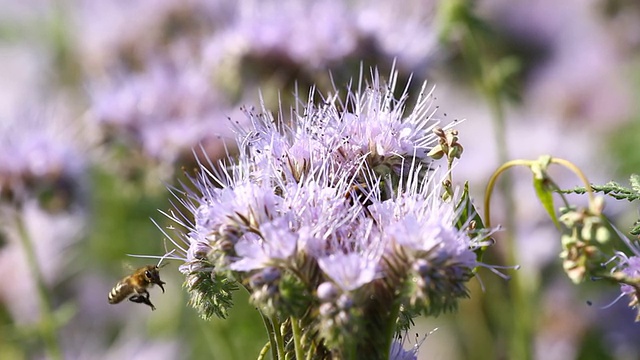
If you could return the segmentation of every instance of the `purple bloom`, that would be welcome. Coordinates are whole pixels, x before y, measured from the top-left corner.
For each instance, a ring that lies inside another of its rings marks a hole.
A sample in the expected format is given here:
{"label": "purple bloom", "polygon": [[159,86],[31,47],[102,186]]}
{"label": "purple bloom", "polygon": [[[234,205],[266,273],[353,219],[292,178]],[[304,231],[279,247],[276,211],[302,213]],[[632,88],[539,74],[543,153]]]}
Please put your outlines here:
{"label": "purple bloom", "polygon": [[[215,291],[229,275],[249,290],[251,302],[270,318],[295,315],[311,329],[315,329],[327,348],[342,347],[368,328],[392,328],[398,320],[389,315],[403,311],[431,314],[453,308],[458,298],[466,295],[466,283],[473,275],[472,270],[477,264],[474,249],[485,244],[482,235],[470,235],[466,230],[455,227],[460,215],[455,209],[455,201],[442,201],[440,183],[429,170],[431,161],[427,154],[438,141],[432,131],[437,123],[429,109],[431,94],[423,93],[411,112],[405,109],[406,94],[397,100],[392,97],[398,74],[391,73],[389,86],[383,86],[379,74],[374,72],[371,86],[357,92],[349,90],[343,103],[337,96],[327,96],[321,105],[308,104],[291,119],[276,118],[265,112],[246,111],[251,127],[237,129],[238,159],[214,165],[208,160],[192,180],[197,191],[185,189],[186,201],[179,192],[178,200],[194,215],[194,223],[180,222],[188,228],[188,235],[182,237],[188,244],[179,250],[186,255],[187,265],[181,267],[191,281],[192,295],[204,309],[217,301],[202,301],[226,292]],[[197,286],[211,280],[210,291]],[[172,215],[173,220],[189,217]],[[207,313],[225,313],[214,309]],[[193,273],[194,268],[205,274]],[[308,318],[306,314],[319,314]]]}
{"label": "purple bloom", "polygon": [[[396,246],[401,246],[404,250],[414,254],[419,257],[423,254],[428,254],[430,258],[438,257],[457,264],[470,268],[477,266],[474,250],[485,244],[486,233],[479,236],[471,237],[467,231],[459,229],[454,226],[459,216],[452,202],[446,202],[440,199],[441,189],[440,182],[433,178],[425,179],[420,182],[414,177],[409,177],[404,185],[405,190],[400,192],[393,198],[381,202],[375,201],[370,208],[371,214],[381,228],[382,237],[388,240],[388,252],[393,253],[397,251]],[[411,167],[408,172],[412,174],[420,173],[421,169]]]}
{"label": "purple bloom", "polygon": [[233,262],[230,266],[230,270],[241,271],[249,271],[271,265],[278,265],[287,261],[294,253],[297,248],[298,235],[290,231],[285,218],[279,218],[271,222],[260,225],[260,236],[253,233],[247,233],[241,238],[235,246],[235,251],[240,260]]}
{"label": "purple bloom", "polygon": [[[394,99],[393,93],[397,80],[397,72],[391,72],[388,87],[383,87],[378,72],[372,75],[372,84],[361,92],[348,91],[346,105],[336,96],[327,97],[322,107],[308,103],[303,116],[297,116],[289,122],[284,119],[275,120],[269,114],[258,114],[247,110],[253,129],[238,129],[240,136],[239,142],[248,152],[248,161],[265,164],[259,165],[261,171],[271,171],[268,166],[283,168],[284,173],[299,178],[301,170],[313,174],[317,171],[336,171],[335,167],[341,167],[344,172],[353,174],[360,171],[364,163],[371,169],[384,166],[397,170],[407,158],[415,158],[418,162],[427,163],[431,160],[425,155],[436,143],[436,136],[431,132],[440,121],[432,118],[433,113],[431,109],[432,93],[426,91],[426,82],[423,86],[421,94],[409,115],[404,116],[407,93],[403,94],[399,100]],[[361,79],[358,88],[364,88]],[[330,170],[320,170],[328,166]]]}
{"label": "purple bloom", "polygon": [[389,355],[389,360],[417,360],[417,348],[413,348],[409,350],[405,350],[403,346],[403,342],[398,340],[394,340],[392,344]]}
{"label": "purple bloom", "polygon": [[[74,258],[69,252],[83,238],[88,214],[85,207],[86,173],[86,157],[74,127],[63,121],[65,117],[36,117],[27,113],[6,121],[0,121],[0,215],[2,246],[0,253],[0,272],[3,282],[14,284],[11,288],[0,290],[0,297],[7,312],[17,324],[37,323],[41,314],[37,296],[23,296],[36,293],[38,286],[38,274],[33,272],[35,266],[46,286],[52,286],[62,279],[66,265]],[[30,251],[34,257],[28,256]]]}
{"label": "purple bloom", "polygon": [[640,321],[640,254],[640,249],[637,248],[637,245],[628,241],[627,243],[636,255],[628,256],[620,251],[611,260],[618,260],[618,262],[611,270],[612,273],[620,272],[627,278],[620,285],[621,295],[613,301],[608,307],[612,305],[625,295],[630,298],[629,306],[637,311],[636,321]]}
{"label": "purple bloom", "polygon": [[74,202],[80,200],[84,171],[86,160],[81,151],[74,132],[68,128],[64,129],[62,122],[55,118],[47,121],[27,116],[0,127],[0,200],[9,199],[17,203],[23,202],[29,199],[37,198],[44,192],[46,202],[39,205],[50,210],[66,209]]}
{"label": "purple bloom", "polygon": [[383,276],[379,269],[378,259],[372,259],[357,253],[342,254],[338,253],[323,257],[318,259],[318,264],[321,270],[344,291],[352,291],[378,278]]}
{"label": "purple bloom", "polygon": [[195,64],[188,62],[182,66],[157,61],[149,64],[143,73],[127,74],[120,81],[110,85],[95,85],[93,93],[93,115],[102,129],[106,140],[124,145],[138,151],[153,160],[170,164],[175,162],[177,158],[185,153],[190,153],[192,148],[199,144],[220,143],[219,137],[231,137],[226,125],[227,120],[223,114],[229,107],[224,98],[210,84],[205,73]]}
{"label": "purple bloom", "polygon": [[437,45],[437,32],[433,30],[434,4],[411,0],[401,1],[392,5],[382,1],[362,1],[346,2],[338,0],[301,2],[289,0],[281,1],[262,1],[246,0],[235,2],[235,7],[229,14],[226,26],[212,35],[205,53],[212,66],[230,71],[229,64],[240,63],[242,58],[259,59],[268,62],[293,65],[311,73],[348,59],[360,59],[365,55],[375,55],[381,63],[389,63],[394,59],[408,72],[422,70],[433,58],[433,53]]}
{"label": "purple bloom", "polygon": [[[629,257],[621,264],[619,266],[621,270],[628,278],[633,279],[640,279],[640,257],[636,256]],[[635,294],[637,297],[637,289],[630,285],[622,284],[621,287],[621,291],[625,294],[630,295]]]}

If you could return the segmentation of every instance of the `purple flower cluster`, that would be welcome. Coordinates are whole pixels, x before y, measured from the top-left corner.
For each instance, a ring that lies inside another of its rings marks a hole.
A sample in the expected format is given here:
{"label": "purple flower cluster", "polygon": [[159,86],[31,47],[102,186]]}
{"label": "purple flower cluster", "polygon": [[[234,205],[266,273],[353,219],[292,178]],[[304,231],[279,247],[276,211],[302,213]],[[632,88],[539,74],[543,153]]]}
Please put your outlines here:
{"label": "purple flower cluster", "polygon": [[[56,128],[60,124],[55,118],[48,123],[38,118],[27,115],[0,127],[0,203],[5,201],[15,205],[19,205],[30,199],[37,199],[41,207],[51,211],[66,210],[80,199],[81,194],[81,178],[84,171],[86,159],[80,155],[80,151],[63,135],[64,131]],[[39,132],[34,133],[33,128],[39,128]]]}
{"label": "purple flower cluster", "polygon": [[302,2],[289,0],[281,1],[266,1],[245,0],[234,2],[227,10],[229,14],[226,26],[208,39],[205,52],[212,65],[223,65],[235,57],[292,64],[305,70],[315,71],[345,60],[373,56],[386,61],[395,58],[402,69],[416,72],[423,70],[425,65],[435,57],[434,53],[438,43],[432,20],[435,16],[435,2],[427,1],[404,0],[394,4],[383,1],[360,1],[346,2],[339,0],[310,1]]}
{"label": "purple flower cluster", "polygon": [[[431,93],[423,92],[410,112],[405,109],[406,93],[398,100],[393,97],[397,73],[392,73],[386,88],[375,71],[370,87],[349,92],[344,102],[337,96],[326,96],[318,107],[310,100],[303,110],[293,110],[291,119],[274,118],[265,111],[260,114],[247,110],[252,127],[238,130],[239,159],[228,164],[202,163],[200,171],[193,179],[196,190],[178,194],[178,199],[194,214],[195,223],[185,222],[186,216],[172,214],[172,218],[189,229],[183,236],[187,246],[179,246],[186,262],[180,269],[189,277],[197,276],[200,284],[202,270],[229,275],[247,288],[255,305],[264,313],[281,317],[296,316],[316,330],[329,350],[342,349],[364,328],[395,328],[398,312],[433,314],[455,307],[457,299],[467,295],[465,284],[473,275],[472,269],[479,265],[474,250],[487,245],[486,236],[455,226],[460,216],[455,201],[443,201],[441,184],[426,154],[438,143],[433,131],[439,122],[432,118]],[[363,346],[377,336],[373,333],[353,346]]]}
{"label": "purple flower cluster", "polygon": [[[133,1],[120,4],[105,3],[85,4],[76,15],[84,30],[79,36],[80,60],[90,77],[86,81],[92,88],[90,119],[96,124],[110,155],[117,157],[110,165],[129,178],[136,178],[146,170],[159,170],[165,179],[174,173],[177,164],[184,164],[190,149],[202,143],[207,157],[217,160],[224,157],[223,141],[233,137],[226,130],[227,116],[236,118],[237,104],[254,101],[260,85],[267,103],[275,103],[272,87],[279,89],[284,103],[288,104],[288,94],[294,91],[294,82],[304,88],[311,84],[326,85],[326,80],[317,76],[331,67],[338,78],[353,66],[363,61],[389,66],[394,62],[404,71],[422,74],[432,61],[437,42],[431,23],[434,3],[411,0],[403,0],[401,6],[387,4],[383,1],[346,3],[340,0],[300,2],[296,1],[257,1],[253,0],[210,2],[199,0],[181,2],[164,0],[157,2]],[[404,138],[395,139],[400,146]],[[402,27],[396,24],[402,18]]]}
{"label": "purple flower cluster", "polygon": [[220,158],[225,151],[220,138],[229,138],[233,135],[224,124],[227,120],[224,115],[229,109],[226,100],[209,82],[206,76],[198,66],[191,63],[179,65],[172,61],[157,61],[150,64],[145,72],[130,74],[108,84],[94,85],[92,115],[101,130],[104,143],[116,148],[121,147],[127,150],[126,156],[119,160],[126,165],[138,167],[149,160],[154,164],[168,166],[172,166],[191,155],[190,149],[196,144],[201,144],[209,156]]}

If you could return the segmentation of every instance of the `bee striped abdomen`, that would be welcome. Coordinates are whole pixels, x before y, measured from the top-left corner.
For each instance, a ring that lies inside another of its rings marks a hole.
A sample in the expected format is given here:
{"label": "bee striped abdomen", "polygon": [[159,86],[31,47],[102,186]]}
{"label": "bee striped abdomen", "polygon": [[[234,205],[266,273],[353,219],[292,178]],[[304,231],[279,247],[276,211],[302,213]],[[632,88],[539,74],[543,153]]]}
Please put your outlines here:
{"label": "bee striped abdomen", "polygon": [[132,294],[133,288],[130,283],[130,278],[128,277],[117,283],[114,287],[110,292],[108,298],[110,304],[116,304],[122,301]]}

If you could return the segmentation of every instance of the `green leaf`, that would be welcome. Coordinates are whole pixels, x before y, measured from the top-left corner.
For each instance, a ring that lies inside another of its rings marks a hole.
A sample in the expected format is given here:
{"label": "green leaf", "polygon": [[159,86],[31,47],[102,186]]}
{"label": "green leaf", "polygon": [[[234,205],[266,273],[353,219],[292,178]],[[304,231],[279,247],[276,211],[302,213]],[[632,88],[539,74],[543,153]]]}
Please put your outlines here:
{"label": "green leaf", "polygon": [[233,304],[232,297],[232,293],[239,289],[236,282],[221,274],[206,272],[193,272],[188,275],[184,286],[188,289],[190,296],[189,304],[196,309],[204,320],[208,320],[214,315],[223,319],[227,317],[228,311]]}
{"label": "green leaf", "polygon": [[[632,189],[626,188],[612,180],[604,185],[591,185],[592,190],[597,193],[602,193],[606,195],[615,199],[620,200],[634,201],[640,199],[640,193],[639,193]],[[587,190],[583,187],[577,187],[573,189],[563,190],[559,192],[566,193],[585,194]]]}
{"label": "green leaf", "polygon": [[634,226],[630,232],[630,234],[636,236],[640,235],[640,220],[639,220],[634,223]]}
{"label": "green leaf", "polygon": [[[469,184],[467,180],[464,185],[463,192],[459,202],[457,203],[455,209],[459,215],[455,224],[456,228],[462,230],[469,225],[471,221],[475,221],[475,231],[481,231],[485,229],[484,223],[478,212],[475,208],[469,194]],[[486,249],[486,246],[477,250],[476,249],[476,254],[480,260],[482,255]]]}
{"label": "green leaf", "polygon": [[533,183],[536,194],[545,209],[558,229],[561,229],[555,210],[554,202],[553,197],[553,193],[550,189],[546,184],[547,178],[545,177],[534,176]]}

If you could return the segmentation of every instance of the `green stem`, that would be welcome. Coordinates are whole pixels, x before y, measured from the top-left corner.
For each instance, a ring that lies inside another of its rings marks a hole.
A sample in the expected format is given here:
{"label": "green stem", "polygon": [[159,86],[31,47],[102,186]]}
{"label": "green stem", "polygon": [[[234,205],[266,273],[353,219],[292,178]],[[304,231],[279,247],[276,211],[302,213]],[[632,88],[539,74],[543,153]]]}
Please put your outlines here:
{"label": "green stem", "polygon": [[[491,110],[499,163],[506,163],[508,159],[508,154],[505,117],[498,84],[494,83],[490,77],[492,61],[485,56],[486,52],[482,51],[483,45],[482,40],[478,38],[471,27],[467,27],[464,38],[463,55],[466,61],[472,68],[472,72],[476,77],[476,83],[482,93],[485,97]],[[522,275],[512,277],[509,288],[512,300],[511,318],[510,347],[510,354],[509,358],[526,360],[531,358],[530,346],[531,342],[531,326],[533,322],[531,318],[531,300],[532,296],[522,280]],[[505,244],[506,262],[510,264],[518,264],[517,250],[515,244],[515,201],[512,195],[512,177],[506,173],[498,187],[505,198],[504,206],[505,212]]]}
{"label": "green stem", "polygon": [[290,320],[292,328],[292,334],[294,342],[295,353],[295,357],[297,360],[301,360],[304,358],[304,354],[301,341],[301,337],[302,335],[298,319],[294,317],[291,317]]}
{"label": "green stem", "polygon": [[583,183],[585,187],[590,204],[593,205],[595,202],[595,196],[591,185],[589,181],[583,172],[576,165],[569,161],[559,158],[552,158],[551,162],[564,166],[574,172]]}
{"label": "green stem", "polygon": [[266,356],[266,355],[272,347],[271,346],[271,342],[267,342],[263,347],[260,352],[258,357],[257,360],[264,360]]}
{"label": "green stem", "polygon": [[[273,360],[278,359],[278,355],[277,351],[275,333],[276,333],[275,326],[270,320],[270,319],[266,317],[262,311],[258,310],[259,313],[263,321],[269,340],[269,346],[271,350]],[[267,347],[265,346],[263,350]]]}
{"label": "green stem", "polygon": [[276,316],[271,317],[271,322],[273,326],[276,344],[277,346],[277,351],[278,359],[284,360],[285,358],[285,350],[284,339],[282,335],[280,327],[278,322]]}
{"label": "green stem", "polygon": [[[312,359],[315,352],[316,346],[315,348],[315,343],[312,343],[310,347],[308,354],[307,352],[306,360],[310,360]],[[302,359],[298,359],[296,360],[300,360]]]}
{"label": "green stem", "polygon": [[[532,336],[532,317],[531,301],[533,297],[524,281],[522,273],[512,277],[509,288],[512,300],[512,322],[513,332],[511,336],[511,359],[531,359],[531,351],[530,347]],[[498,185],[505,198],[505,243],[506,263],[511,264],[519,263],[518,254],[515,237],[516,222],[515,213],[516,206],[512,191],[513,183],[510,173],[505,173],[502,182]],[[504,115],[500,102],[496,95],[491,97],[491,103],[494,115],[496,132],[496,139],[498,146],[498,158],[500,163],[505,163],[508,158],[506,139]]]}
{"label": "green stem", "polygon": [[346,355],[345,358],[351,360],[356,360],[357,358],[357,342],[355,341],[349,341],[353,339],[348,339],[347,342],[345,351]]}
{"label": "green stem", "polygon": [[489,228],[491,227],[491,221],[490,202],[494,187],[499,177],[508,169],[515,166],[521,165],[529,167],[532,162],[527,160],[513,160],[504,163],[493,173],[488,182],[487,187],[485,192],[484,205],[484,218],[486,226]]}
{"label": "green stem", "polygon": [[40,269],[35,251],[27,229],[20,212],[16,211],[15,220],[20,240],[25,252],[27,261],[31,274],[35,280],[40,309],[42,318],[41,323],[41,329],[47,353],[50,359],[62,359],[62,353],[59,345],[55,320],[50,299],[51,298]]}
{"label": "green stem", "polygon": [[392,343],[394,338],[394,334],[396,330],[396,320],[400,313],[400,305],[395,305],[390,312],[389,317],[390,320],[386,330],[386,333],[384,339],[386,342],[383,352],[384,359],[388,359],[390,352]]}
{"label": "green stem", "polygon": [[[198,321],[197,322],[206,338],[217,338],[218,336],[222,336],[222,331],[215,331],[218,329],[212,327],[210,322]],[[207,347],[211,357],[213,358],[217,355],[218,356],[222,353],[223,355],[226,351],[226,354],[231,355],[233,350],[228,346],[222,350],[219,346],[214,346],[214,343],[210,341],[206,341]],[[222,343],[231,344],[228,342],[224,342]]]}
{"label": "green stem", "polygon": [[[530,286],[523,281],[522,275],[512,277],[510,291],[513,302],[511,313],[518,314],[517,318],[513,316],[511,325],[514,331],[511,337],[511,354],[513,358],[526,359],[531,359],[530,340],[532,336],[534,320],[533,315],[533,306],[534,292]],[[507,237],[505,247],[507,256],[506,261],[512,265],[518,262],[514,241],[513,229],[515,228],[515,221],[513,215],[515,208],[515,203],[512,196],[508,196],[510,192],[510,186],[502,189],[506,196],[507,226]],[[503,178],[509,179],[504,171],[512,167],[522,165],[530,167],[537,161],[525,160],[512,160],[505,163],[496,170],[488,182],[484,203],[485,211],[485,220],[487,227],[491,227],[490,202],[492,191],[498,177],[504,173]],[[574,172],[585,185],[589,198],[590,207],[594,207],[596,203],[589,181],[579,168],[569,161],[558,158],[551,158],[550,163],[563,166]],[[554,188],[558,189],[557,185],[549,179]],[[566,198],[561,194],[563,201],[568,205]]]}
{"label": "green stem", "polygon": [[[512,331],[510,337],[510,358],[526,360],[531,358],[532,323],[533,325],[531,302],[533,297],[523,280],[523,274],[518,274],[512,277],[509,288],[512,301],[511,320]],[[504,195],[505,231],[505,241],[504,245],[507,264],[518,264],[519,262],[515,236],[516,222],[515,216],[516,210],[515,200],[513,196],[513,183],[511,174],[507,172],[503,175],[502,180],[498,185],[500,192]],[[509,158],[506,137],[506,123],[502,104],[496,91],[487,86],[486,95],[493,115],[495,134],[495,140],[497,144],[499,163],[507,163]]]}

